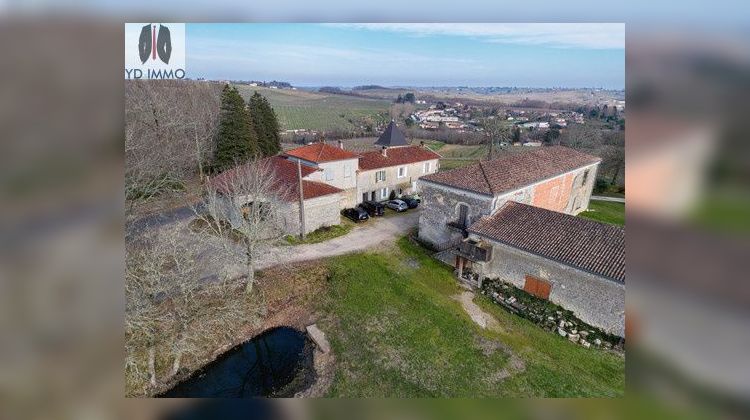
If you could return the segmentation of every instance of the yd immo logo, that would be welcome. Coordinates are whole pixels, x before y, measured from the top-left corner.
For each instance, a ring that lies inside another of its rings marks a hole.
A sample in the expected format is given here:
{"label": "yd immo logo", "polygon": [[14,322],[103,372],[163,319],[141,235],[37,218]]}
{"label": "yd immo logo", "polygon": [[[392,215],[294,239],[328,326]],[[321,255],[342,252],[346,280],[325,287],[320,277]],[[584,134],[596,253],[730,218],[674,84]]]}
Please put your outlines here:
{"label": "yd immo logo", "polygon": [[181,23],[125,23],[125,79],[185,79],[185,24]]}
{"label": "yd immo logo", "polygon": [[169,28],[163,25],[159,25],[157,37],[157,25],[144,25],[141,31],[138,47],[140,58],[143,65],[149,58],[156,60],[158,54],[159,59],[167,65],[172,51],[172,46]]}

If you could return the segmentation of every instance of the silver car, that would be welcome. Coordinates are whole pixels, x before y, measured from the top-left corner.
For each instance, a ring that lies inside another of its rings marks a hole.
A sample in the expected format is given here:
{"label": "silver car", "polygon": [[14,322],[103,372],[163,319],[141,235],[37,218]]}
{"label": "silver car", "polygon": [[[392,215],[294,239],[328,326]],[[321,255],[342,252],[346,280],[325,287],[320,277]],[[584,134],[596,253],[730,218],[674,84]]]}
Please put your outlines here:
{"label": "silver car", "polygon": [[399,199],[395,199],[393,200],[389,200],[386,204],[387,207],[392,209],[398,212],[402,212],[407,210],[408,209],[408,205],[403,201]]}

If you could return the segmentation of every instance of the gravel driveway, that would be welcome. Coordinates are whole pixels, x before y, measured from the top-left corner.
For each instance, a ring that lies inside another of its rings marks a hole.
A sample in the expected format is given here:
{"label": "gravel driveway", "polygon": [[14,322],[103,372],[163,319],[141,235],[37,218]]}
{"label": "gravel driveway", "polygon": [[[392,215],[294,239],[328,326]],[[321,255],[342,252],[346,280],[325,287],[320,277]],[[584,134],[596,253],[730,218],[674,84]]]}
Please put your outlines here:
{"label": "gravel driveway", "polygon": [[421,209],[410,210],[402,214],[385,217],[374,218],[356,226],[346,235],[323,242],[318,243],[293,246],[282,246],[276,247],[267,253],[258,261],[257,270],[292,262],[311,260],[350,253],[359,252],[374,248],[381,244],[393,242],[398,238],[406,234],[412,229],[418,226]]}

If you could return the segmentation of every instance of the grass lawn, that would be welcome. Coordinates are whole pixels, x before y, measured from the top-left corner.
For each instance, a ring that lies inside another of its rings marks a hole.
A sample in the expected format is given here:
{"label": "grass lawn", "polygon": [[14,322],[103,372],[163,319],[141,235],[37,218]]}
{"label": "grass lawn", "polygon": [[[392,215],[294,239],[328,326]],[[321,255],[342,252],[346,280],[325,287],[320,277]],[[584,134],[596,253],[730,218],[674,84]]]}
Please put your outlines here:
{"label": "grass lawn", "polygon": [[320,303],[322,312],[327,314],[319,323],[328,336],[336,356],[336,374],[328,395],[342,397],[422,397],[453,396],[460,397],[539,396],[555,397],[572,396],[618,396],[624,393],[624,359],[616,355],[575,345],[505,311],[480,295],[474,301],[498,319],[501,329],[497,331],[483,330],[471,321],[458,302],[450,298],[462,291],[453,278],[450,268],[433,259],[421,248],[402,238],[396,247],[382,252],[347,255],[326,260],[329,270],[329,291]]}
{"label": "grass lawn", "polygon": [[744,190],[735,189],[737,190],[719,189],[717,188],[707,194],[701,201],[691,215],[693,222],[704,227],[727,233],[745,233],[750,231],[750,220],[747,216],[750,212],[750,198]]}
{"label": "grass lawn", "polygon": [[299,236],[293,235],[288,235],[284,237],[285,242],[290,245],[312,244],[325,241],[348,234],[354,226],[354,223],[342,217],[342,223],[338,225],[326,226],[320,228],[306,235],[304,240],[300,239]]}
{"label": "grass lawn", "polygon": [[591,200],[589,204],[588,210],[581,212],[578,216],[615,225],[624,226],[625,222],[625,203]]}

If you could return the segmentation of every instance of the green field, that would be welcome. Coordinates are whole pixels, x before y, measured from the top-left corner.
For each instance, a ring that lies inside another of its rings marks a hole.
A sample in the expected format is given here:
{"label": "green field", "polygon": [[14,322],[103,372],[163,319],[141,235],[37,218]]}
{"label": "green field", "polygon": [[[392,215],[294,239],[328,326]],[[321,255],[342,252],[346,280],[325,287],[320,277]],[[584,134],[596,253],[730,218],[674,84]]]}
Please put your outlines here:
{"label": "green field", "polygon": [[476,297],[475,302],[499,321],[499,329],[482,329],[473,322],[453,296],[462,292],[453,276],[450,268],[432,258],[421,248],[402,238],[397,247],[379,252],[348,255],[327,260],[329,291],[321,301],[323,316],[319,323],[331,342],[336,359],[335,377],[328,394],[333,397],[532,397],[622,396],[624,392],[624,358],[601,350],[583,348],[503,310],[483,296]]}
{"label": "green field", "polygon": [[615,225],[624,226],[625,222],[625,203],[591,200],[589,204],[588,210],[581,212],[578,216]]}
{"label": "green field", "polygon": [[360,130],[363,123],[367,120],[377,123],[387,121],[390,102],[385,100],[369,99],[343,95],[328,94],[301,90],[275,89],[237,85],[239,91],[246,100],[256,91],[267,98],[276,112],[282,130],[303,129],[322,131],[338,130],[351,131]]}

